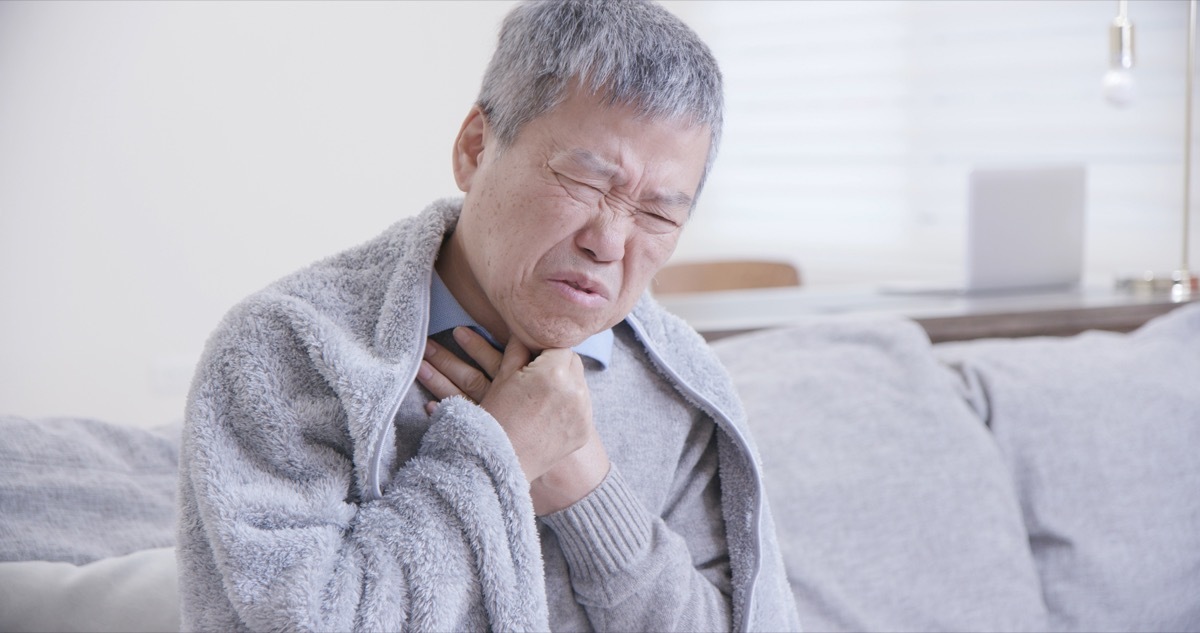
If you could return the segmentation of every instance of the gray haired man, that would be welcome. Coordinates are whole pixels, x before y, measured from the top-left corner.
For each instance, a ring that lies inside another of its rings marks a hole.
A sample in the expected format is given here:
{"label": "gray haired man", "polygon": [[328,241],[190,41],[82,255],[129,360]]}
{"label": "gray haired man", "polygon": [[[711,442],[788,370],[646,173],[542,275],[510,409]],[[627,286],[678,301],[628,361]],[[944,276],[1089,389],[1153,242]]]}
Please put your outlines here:
{"label": "gray haired man", "polygon": [[422,630],[784,630],[798,627],[752,445],[732,384],[700,338],[645,294],[652,277],[671,255],[714,158],[722,121],[721,78],[710,52],[684,24],[656,5],[634,0],[524,3],[507,16],[477,104],[469,111],[453,147],[453,171],[464,198],[439,201],[365,245],[317,263],[257,293],[232,310],[211,338],[190,396],[182,457],[180,551],[184,625],[193,629]]}

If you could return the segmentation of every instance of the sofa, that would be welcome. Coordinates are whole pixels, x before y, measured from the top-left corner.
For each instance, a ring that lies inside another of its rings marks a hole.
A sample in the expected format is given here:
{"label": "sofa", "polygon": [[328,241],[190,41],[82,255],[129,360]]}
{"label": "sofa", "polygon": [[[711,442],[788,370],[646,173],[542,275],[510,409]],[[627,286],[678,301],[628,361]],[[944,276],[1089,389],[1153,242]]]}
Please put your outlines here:
{"label": "sofa", "polygon": [[[790,326],[724,338],[712,344],[739,388],[758,444],[786,566],[806,631],[1200,631],[1200,302],[1180,307],[1129,334],[1092,331],[1066,338],[988,339],[932,345],[920,326],[901,318],[810,318]],[[85,419],[3,419],[0,425],[0,631],[159,631],[179,629],[173,526],[178,426],[144,429]]]}

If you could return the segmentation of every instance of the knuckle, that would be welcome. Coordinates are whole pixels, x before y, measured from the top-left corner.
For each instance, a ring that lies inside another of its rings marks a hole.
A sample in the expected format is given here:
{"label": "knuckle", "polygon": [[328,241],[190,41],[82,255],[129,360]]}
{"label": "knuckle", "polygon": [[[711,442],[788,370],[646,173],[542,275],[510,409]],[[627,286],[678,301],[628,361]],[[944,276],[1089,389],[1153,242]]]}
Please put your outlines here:
{"label": "knuckle", "polygon": [[481,373],[475,372],[465,377],[463,384],[463,388],[470,393],[477,394],[487,390],[491,382]]}

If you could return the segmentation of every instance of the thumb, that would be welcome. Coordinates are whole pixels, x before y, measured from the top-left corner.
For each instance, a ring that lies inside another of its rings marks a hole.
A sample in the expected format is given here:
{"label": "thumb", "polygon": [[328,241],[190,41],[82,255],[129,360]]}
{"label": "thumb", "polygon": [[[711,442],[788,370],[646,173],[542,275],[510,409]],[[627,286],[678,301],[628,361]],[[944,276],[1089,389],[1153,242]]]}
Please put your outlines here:
{"label": "thumb", "polygon": [[505,348],[497,375],[509,375],[517,372],[529,364],[532,358],[532,352],[515,336],[510,336],[509,340]]}

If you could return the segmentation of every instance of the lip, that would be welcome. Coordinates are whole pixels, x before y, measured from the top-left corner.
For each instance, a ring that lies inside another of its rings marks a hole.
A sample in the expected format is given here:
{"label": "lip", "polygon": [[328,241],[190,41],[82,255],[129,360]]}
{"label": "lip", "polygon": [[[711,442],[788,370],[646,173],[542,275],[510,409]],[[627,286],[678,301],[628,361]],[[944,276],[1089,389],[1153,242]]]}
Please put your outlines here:
{"label": "lip", "polygon": [[552,275],[548,278],[551,282],[559,286],[560,290],[569,296],[590,305],[608,301],[611,295],[610,289],[601,281],[581,273],[565,272]]}

